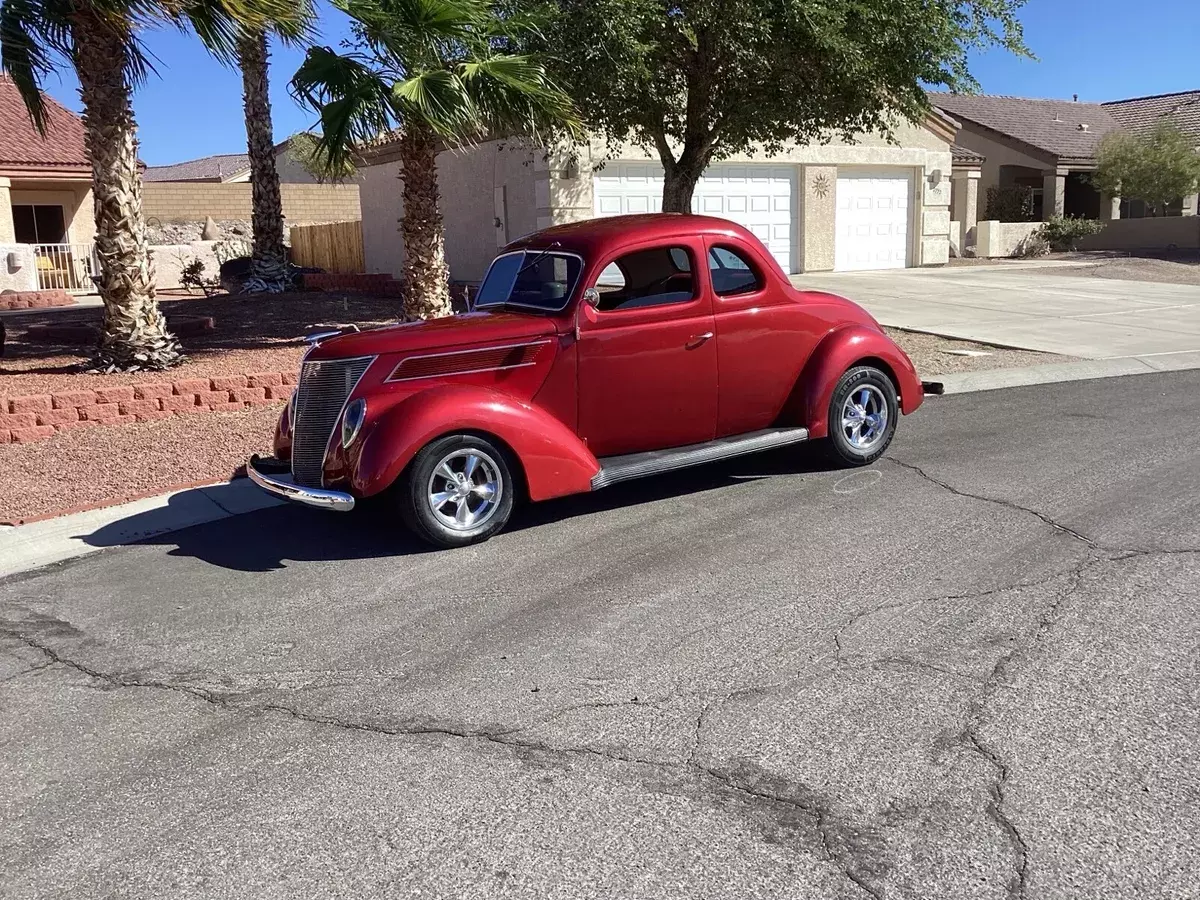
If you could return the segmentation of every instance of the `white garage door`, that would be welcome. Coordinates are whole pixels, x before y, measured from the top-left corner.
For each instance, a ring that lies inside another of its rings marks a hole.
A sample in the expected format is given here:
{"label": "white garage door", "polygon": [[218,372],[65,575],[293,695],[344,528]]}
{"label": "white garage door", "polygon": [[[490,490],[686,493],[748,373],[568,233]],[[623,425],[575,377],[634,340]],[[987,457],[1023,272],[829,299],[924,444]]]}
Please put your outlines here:
{"label": "white garage door", "polygon": [[909,198],[911,190],[911,177],[906,175],[838,175],[836,191],[835,244],[835,271],[902,268],[908,265],[909,236]]}
{"label": "white garage door", "polygon": [[[761,165],[721,165],[710,167],[701,178],[693,195],[692,212],[729,219],[747,228],[761,240],[786,272],[792,272],[793,248],[795,230],[793,212],[794,167]],[[663,177],[662,168],[656,163],[610,162],[594,177],[594,206],[597,217],[661,211]]]}

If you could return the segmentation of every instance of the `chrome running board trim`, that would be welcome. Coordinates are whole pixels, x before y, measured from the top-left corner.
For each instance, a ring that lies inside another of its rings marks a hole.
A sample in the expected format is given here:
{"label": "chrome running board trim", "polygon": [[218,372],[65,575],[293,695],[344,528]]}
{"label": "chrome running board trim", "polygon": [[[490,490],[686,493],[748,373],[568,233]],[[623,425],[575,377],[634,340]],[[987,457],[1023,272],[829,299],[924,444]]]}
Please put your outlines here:
{"label": "chrome running board trim", "polygon": [[804,428],[771,428],[745,434],[726,437],[703,443],[668,449],[600,458],[601,469],[591,480],[592,491],[624,481],[803,442],[808,439],[808,430]]}

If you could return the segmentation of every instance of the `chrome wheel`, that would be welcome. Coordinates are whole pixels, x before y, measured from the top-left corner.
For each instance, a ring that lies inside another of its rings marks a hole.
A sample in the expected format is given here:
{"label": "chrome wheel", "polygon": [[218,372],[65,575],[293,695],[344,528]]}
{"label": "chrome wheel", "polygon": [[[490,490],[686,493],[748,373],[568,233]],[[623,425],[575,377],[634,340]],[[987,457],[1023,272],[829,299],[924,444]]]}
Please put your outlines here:
{"label": "chrome wheel", "polygon": [[436,519],[447,528],[457,531],[468,531],[476,529],[491,519],[498,509],[505,487],[500,467],[494,459],[482,450],[472,448],[453,451],[446,456],[435,466],[428,483],[427,494],[429,507]]}
{"label": "chrome wheel", "polygon": [[886,436],[889,416],[887,400],[880,389],[873,384],[864,384],[853,391],[843,404],[841,425],[847,441],[855,450],[865,453],[869,452]]}

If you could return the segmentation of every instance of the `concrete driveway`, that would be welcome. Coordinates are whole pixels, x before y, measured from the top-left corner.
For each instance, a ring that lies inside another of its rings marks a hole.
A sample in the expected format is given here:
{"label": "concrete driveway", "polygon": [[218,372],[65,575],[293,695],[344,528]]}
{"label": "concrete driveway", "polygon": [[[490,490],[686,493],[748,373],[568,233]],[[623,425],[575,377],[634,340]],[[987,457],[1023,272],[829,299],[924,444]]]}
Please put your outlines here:
{"label": "concrete driveway", "polygon": [[960,338],[1093,359],[1170,357],[1200,362],[1200,286],[1044,275],[1045,264],[1023,268],[990,266],[864,273],[826,273],[792,276],[797,286],[830,291],[849,297],[867,308],[882,324],[931,332]]}
{"label": "concrete driveway", "polygon": [[1200,373],[1188,371],[931,399],[903,428],[888,458],[866,471],[828,471],[794,451],[679,474],[531,509],[491,543],[452,553],[423,552],[378,521],[280,507],[229,519],[0,582],[0,896],[46,898],[662,898],[933,900],[1135,900],[1194,896],[1200,826],[1200,705],[1196,652],[1200,621],[1200,452],[1191,432]]}

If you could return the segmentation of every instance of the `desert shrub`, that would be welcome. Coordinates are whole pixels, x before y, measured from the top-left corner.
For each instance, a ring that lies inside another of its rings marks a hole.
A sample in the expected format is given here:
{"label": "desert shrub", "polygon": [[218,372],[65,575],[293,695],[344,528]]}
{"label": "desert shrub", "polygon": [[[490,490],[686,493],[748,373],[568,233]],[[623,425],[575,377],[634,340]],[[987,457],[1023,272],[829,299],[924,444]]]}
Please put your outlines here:
{"label": "desert shrub", "polygon": [[1013,256],[1020,258],[1033,258],[1045,256],[1051,251],[1050,244],[1043,233],[1044,227],[1031,233],[1020,242],[1013,251]]}
{"label": "desert shrub", "polygon": [[1040,230],[1040,234],[1054,251],[1067,251],[1076,249],[1080,240],[1086,236],[1098,234],[1106,225],[1100,221],[1075,217],[1060,217],[1056,216],[1047,221]]}
{"label": "desert shrub", "polygon": [[1034,221],[1034,211],[1033,188],[1023,185],[1015,185],[1001,186],[995,185],[988,188],[984,216],[985,220],[994,220],[1004,222],[1023,222]]}

